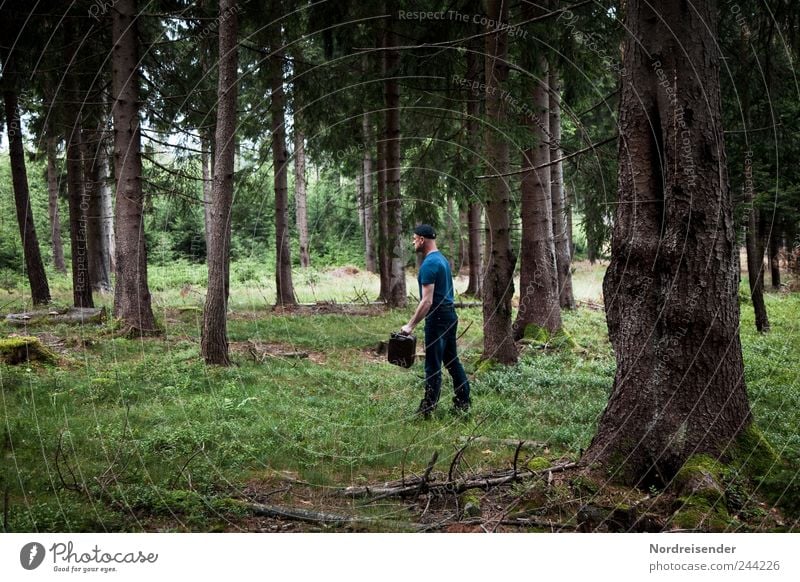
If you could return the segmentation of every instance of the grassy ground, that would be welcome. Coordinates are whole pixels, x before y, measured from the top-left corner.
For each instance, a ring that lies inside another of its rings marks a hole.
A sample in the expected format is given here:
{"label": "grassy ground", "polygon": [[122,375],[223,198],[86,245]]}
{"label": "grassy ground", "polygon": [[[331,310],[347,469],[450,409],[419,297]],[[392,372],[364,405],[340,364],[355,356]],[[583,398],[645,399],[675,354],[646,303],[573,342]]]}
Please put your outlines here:
{"label": "grassy ground", "polygon": [[[442,404],[431,423],[413,419],[423,386],[421,366],[406,370],[388,365],[373,348],[408,319],[410,311],[377,312],[366,307],[343,313],[271,313],[268,306],[273,293],[269,276],[246,264],[234,266],[229,332],[236,366],[224,369],[204,367],[199,356],[200,310],[203,290],[202,267],[180,264],[151,270],[155,304],[166,337],[139,341],[115,337],[110,326],[85,329],[57,325],[38,334],[60,354],[61,365],[0,366],[0,396],[2,400],[2,487],[5,531],[253,530],[265,528],[229,501],[234,498],[342,508],[393,521],[410,521],[408,507],[393,502],[363,507],[329,496],[337,488],[423,473],[434,451],[440,455],[435,470],[447,472],[453,457],[469,436],[489,439],[467,448],[459,470],[475,473],[510,465],[515,451],[498,439],[524,438],[544,443],[537,453],[550,461],[575,460],[588,444],[608,396],[615,369],[602,311],[586,308],[564,314],[565,326],[579,345],[577,349],[557,350],[527,346],[517,367],[474,374],[481,347],[481,314],[478,308],[460,310],[460,353],[473,382],[474,409],[467,419],[454,416],[447,410],[452,387],[446,378]],[[800,345],[795,315],[800,305],[798,295],[778,294],[767,297],[774,332],[764,337],[754,333],[749,306],[743,306],[743,338],[748,387],[759,426],[782,455],[796,459],[800,448],[800,397],[796,366]],[[300,300],[359,301],[377,294],[375,277],[344,269],[294,274]],[[591,303],[599,302],[603,266],[579,265],[575,276],[579,299]],[[24,296],[13,287],[2,312],[25,308]],[[69,302],[67,280],[54,278],[57,302]],[[307,359],[274,355],[287,352],[308,352]],[[788,482],[787,496],[798,489]]]}

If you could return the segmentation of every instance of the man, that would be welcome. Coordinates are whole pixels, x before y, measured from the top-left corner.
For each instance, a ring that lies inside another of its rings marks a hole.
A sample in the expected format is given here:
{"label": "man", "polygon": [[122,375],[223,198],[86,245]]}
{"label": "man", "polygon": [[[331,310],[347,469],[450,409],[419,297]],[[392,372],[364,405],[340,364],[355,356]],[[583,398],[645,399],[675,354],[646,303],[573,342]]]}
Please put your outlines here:
{"label": "man", "polygon": [[430,418],[440,398],[442,376],[441,369],[443,363],[452,377],[455,394],[453,401],[455,412],[466,412],[470,406],[470,387],[466,374],[457,354],[456,335],[458,321],[454,305],[453,283],[449,262],[437,248],[435,230],[429,225],[423,224],[415,227],[413,243],[416,251],[425,257],[419,269],[418,278],[421,299],[410,321],[400,329],[402,333],[411,334],[419,322],[425,319],[425,369],[426,379],[425,394],[416,413],[425,418]]}

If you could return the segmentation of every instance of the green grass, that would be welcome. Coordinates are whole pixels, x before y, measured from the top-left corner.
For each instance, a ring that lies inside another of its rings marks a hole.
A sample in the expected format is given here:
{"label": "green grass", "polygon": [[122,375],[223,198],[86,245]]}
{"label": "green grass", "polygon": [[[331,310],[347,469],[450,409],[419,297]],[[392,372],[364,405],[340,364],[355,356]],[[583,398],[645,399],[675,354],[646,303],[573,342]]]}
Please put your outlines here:
{"label": "green grass", "polygon": [[[448,414],[451,380],[445,378],[442,404],[430,423],[412,417],[423,389],[422,366],[407,370],[388,365],[370,350],[408,319],[412,308],[373,316],[272,314],[266,301],[247,303],[234,286],[229,333],[232,342],[256,341],[278,343],[311,352],[312,358],[256,361],[234,343],[234,367],[206,368],[199,355],[199,311],[176,309],[190,303],[175,286],[203,284],[196,270],[152,268],[158,314],[166,333],[165,338],[134,340],[113,337],[110,326],[82,330],[61,325],[47,331],[63,340],[67,365],[0,366],[2,468],[0,494],[8,490],[8,531],[139,531],[161,527],[180,531],[230,529],[241,511],[223,500],[240,494],[249,481],[288,470],[323,495],[329,487],[364,483],[423,471],[433,452],[439,452],[438,470],[445,471],[466,437],[523,438],[549,443],[548,456],[576,458],[589,442],[610,391],[615,369],[602,311],[583,309],[564,314],[564,325],[579,346],[575,349],[547,350],[529,347],[515,368],[497,368],[473,377],[482,346],[480,308],[460,310],[462,358],[473,380],[474,409],[466,420]],[[800,448],[796,428],[800,423],[796,363],[800,352],[800,338],[795,321],[800,299],[791,295],[767,295],[773,331],[764,337],[755,333],[748,305],[743,307],[742,333],[748,388],[759,427],[783,456],[796,457]],[[317,273],[316,292],[344,302],[353,287],[373,285],[373,276],[362,274],[347,276],[332,271]],[[509,466],[514,448],[484,445],[469,448],[463,464],[471,470]],[[68,302],[66,281],[54,280],[58,300]],[[75,483],[93,495],[86,496],[70,489]],[[599,280],[597,273],[587,271],[586,280]],[[25,299],[13,296],[19,307]]]}

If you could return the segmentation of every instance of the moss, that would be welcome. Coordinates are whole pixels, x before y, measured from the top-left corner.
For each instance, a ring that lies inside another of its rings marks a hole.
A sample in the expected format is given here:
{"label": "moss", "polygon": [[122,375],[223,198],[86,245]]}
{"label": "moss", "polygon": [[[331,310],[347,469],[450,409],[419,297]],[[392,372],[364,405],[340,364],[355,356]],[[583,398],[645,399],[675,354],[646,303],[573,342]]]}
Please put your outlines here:
{"label": "moss", "polygon": [[463,517],[478,517],[482,514],[480,499],[475,493],[465,492],[459,498],[459,503],[462,509]]}
{"label": "moss", "polygon": [[557,348],[566,348],[573,349],[578,347],[577,343],[568,331],[563,328],[561,328],[552,334],[549,342],[552,347]]}
{"label": "moss", "polygon": [[49,363],[57,363],[57,356],[45,346],[41,342],[38,338],[26,336],[15,336],[12,337],[0,339],[0,360],[8,364],[13,365],[28,361],[39,361]]}
{"label": "moss", "polygon": [[575,490],[580,493],[590,495],[594,495],[599,492],[602,486],[589,476],[585,475],[579,475],[572,480],[572,485]]}
{"label": "moss", "polygon": [[528,343],[544,344],[547,343],[550,337],[550,333],[545,327],[530,323],[525,326],[522,340]]}
{"label": "moss", "polygon": [[541,471],[548,468],[552,465],[549,460],[543,457],[533,457],[526,465],[527,468],[532,471]]}
{"label": "moss", "polygon": [[758,478],[768,475],[780,462],[779,455],[757,427],[751,423],[736,439],[734,451],[734,462],[742,467],[744,473],[752,477]]}
{"label": "moss", "polygon": [[693,495],[678,498],[681,507],[672,515],[672,523],[676,528],[716,532],[725,532],[731,527],[731,519],[723,503],[710,504],[705,497]]}

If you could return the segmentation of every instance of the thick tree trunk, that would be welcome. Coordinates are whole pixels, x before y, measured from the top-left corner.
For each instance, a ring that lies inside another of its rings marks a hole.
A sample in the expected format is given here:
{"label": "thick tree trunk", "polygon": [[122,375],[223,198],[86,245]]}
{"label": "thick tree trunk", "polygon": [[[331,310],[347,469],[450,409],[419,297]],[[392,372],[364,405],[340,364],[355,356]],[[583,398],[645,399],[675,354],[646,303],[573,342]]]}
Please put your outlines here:
{"label": "thick tree trunk", "polygon": [[48,205],[50,225],[50,235],[54,267],[60,273],[66,273],[66,269],[63,249],[63,245],[61,239],[61,230],[59,206],[59,179],[57,165],[57,159],[56,148],[57,140],[55,136],[51,135],[47,137],[47,172],[48,194]]}
{"label": "thick tree trunk", "polygon": [[[310,265],[309,246],[309,238],[307,214],[306,180],[305,176],[306,164],[304,145],[305,137],[301,130],[295,127],[294,143],[295,149],[294,157],[295,187],[296,217],[299,239],[301,268],[308,268]],[[294,121],[297,123],[297,116]]]}
{"label": "thick tree trunk", "polygon": [[367,270],[372,273],[378,272],[376,260],[374,236],[375,229],[374,224],[374,210],[373,189],[372,185],[373,179],[372,154],[372,130],[368,114],[364,113],[362,120],[362,133],[365,146],[362,167],[363,206],[365,254],[365,262]]}
{"label": "thick tree trunk", "polygon": [[[483,289],[484,343],[483,358],[506,364],[516,363],[517,359],[517,349],[512,336],[512,299],[514,292],[513,277],[516,259],[511,248],[509,207],[510,197],[508,178],[503,177],[489,180],[487,186],[486,219],[488,224],[486,257],[487,263]],[[486,37],[485,53],[486,85],[486,116],[495,127],[504,127],[507,115],[507,105],[503,98],[508,72],[507,56],[508,52],[508,28],[499,26],[496,31]],[[509,156],[507,137],[495,128],[485,131],[485,153],[488,174],[502,174],[508,172]],[[508,2],[504,0],[487,0],[487,17],[492,21],[508,24]]]}
{"label": "thick tree trunk", "polygon": [[[482,216],[483,208],[481,202],[474,199],[474,195],[471,191],[468,209],[468,251],[469,279],[465,295],[481,298],[483,275],[483,263],[481,251],[482,243]],[[467,88],[466,101],[466,129],[470,162],[473,168],[477,168],[481,166],[480,145],[480,95]],[[484,63],[480,57],[480,53],[483,47],[480,39],[476,37],[471,46],[472,50],[467,51],[466,57],[467,65],[467,78],[470,88],[483,80],[482,72]]]}
{"label": "thick tree trunk", "polygon": [[[563,163],[559,161],[550,167],[551,175],[551,191],[553,230],[555,251],[558,289],[560,307],[567,309],[575,309],[575,303],[572,285],[571,262],[571,243],[567,215],[568,210],[563,179]],[[550,155],[552,160],[559,160],[563,155],[561,147],[561,82],[557,71],[552,67],[550,71],[549,118],[550,140]]]}
{"label": "thick tree trunk", "polygon": [[[70,232],[73,293],[73,305],[80,308],[93,307],[93,302],[89,268],[87,241],[88,234],[87,219],[88,197],[85,192],[81,139],[81,105],[84,101],[79,90],[77,48],[65,50],[66,68],[64,79],[65,89],[65,102],[62,108],[66,127],[66,165]],[[71,48],[77,43],[72,23],[67,22],[64,26],[66,46]]]}
{"label": "thick tree trunk", "polygon": [[661,3],[658,13],[644,0],[628,0],[619,122],[619,196],[612,236],[612,256],[603,287],[610,338],[618,366],[610,399],[582,463],[603,465],[620,481],[647,487],[667,484],[690,456],[703,453],[723,458],[731,453],[735,438],[751,423],[739,336],[738,255],[727,172],[720,108],[719,57],[716,48],[716,1],[699,4]]}
{"label": "thick tree trunk", "polygon": [[523,153],[523,164],[528,167],[541,167],[523,174],[521,189],[522,194],[521,207],[522,237],[520,259],[520,302],[513,330],[515,339],[522,339],[529,327],[543,329],[552,334],[562,327],[559,303],[552,213],[550,160],[551,144],[551,134],[549,126],[548,65],[545,56],[538,56],[534,70],[540,79],[533,87],[531,114],[526,117],[530,133],[535,142],[534,146]]}
{"label": "thick tree trunk", "polygon": [[227,329],[227,307],[229,292],[229,271],[231,232],[231,217],[234,183],[236,115],[238,80],[237,70],[238,62],[237,42],[238,26],[238,13],[236,9],[236,0],[220,0],[218,97],[216,122],[214,179],[208,223],[207,259],[208,269],[208,289],[205,303],[201,344],[203,358],[207,364],[229,365]]}
{"label": "thick tree trunk", "polygon": [[[273,53],[269,60],[271,83],[272,142],[275,201],[276,251],[276,305],[295,305],[296,301],[293,290],[288,209],[288,192],[287,177],[288,155],[285,134],[285,95],[283,87],[283,66],[284,52],[281,48],[281,36],[279,26],[273,29]],[[274,1],[273,6],[277,7],[279,3]],[[278,11],[274,9],[273,14],[277,15]]]}
{"label": "thick tree trunk", "polygon": [[116,190],[115,223],[116,251],[116,278],[114,302],[114,313],[128,333],[133,335],[150,334],[157,332],[147,277],[147,255],[144,232],[144,196],[142,187],[141,139],[139,118],[138,57],[138,45],[136,17],[139,13],[136,0],[118,0],[112,8],[112,74],[114,137],[114,159]]}
{"label": "thick tree trunk", "polygon": [[[388,287],[386,297],[388,307],[404,307],[407,302],[404,253],[402,221],[401,196],[400,100],[398,79],[400,58],[398,50],[385,50],[385,69],[384,96],[386,111],[386,208],[388,220],[387,241],[388,245],[389,265]],[[390,21],[388,27],[385,31],[385,47],[396,47],[397,40]]]}
{"label": "thick tree trunk", "polygon": [[[5,86],[3,94],[11,170],[16,212],[23,249],[26,271],[31,291],[32,304],[47,304],[51,298],[47,279],[40,252],[30,201],[24,149],[17,94],[11,86]],[[4,59],[5,71],[8,67],[8,60]],[[10,80],[4,78],[4,83],[11,84]]]}

